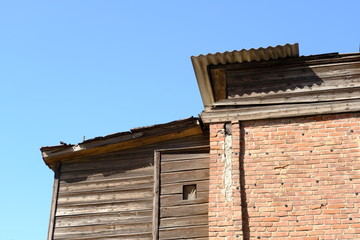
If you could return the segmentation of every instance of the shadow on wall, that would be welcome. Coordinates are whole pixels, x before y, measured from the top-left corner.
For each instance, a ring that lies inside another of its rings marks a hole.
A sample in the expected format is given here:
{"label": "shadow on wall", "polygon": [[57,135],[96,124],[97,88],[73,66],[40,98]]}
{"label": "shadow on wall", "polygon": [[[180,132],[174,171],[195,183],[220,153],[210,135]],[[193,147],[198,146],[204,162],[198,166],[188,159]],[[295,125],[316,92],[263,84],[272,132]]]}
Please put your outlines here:
{"label": "shadow on wall", "polygon": [[229,98],[248,96],[255,93],[255,94],[282,93],[289,90],[294,91],[298,89],[311,88],[315,88],[320,86],[325,82],[308,66],[302,65],[304,66],[293,66],[289,67],[285,66],[273,66],[249,69],[245,69],[230,71],[232,70],[227,71],[227,93]]}
{"label": "shadow on wall", "polygon": [[245,187],[246,185],[244,165],[245,147],[245,132],[244,128],[240,127],[240,165],[239,163],[240,170],[240,192],[241,196],[242,216],[242,221],[243,239],[246,240],[250,239],[250,235],[249,218],[247,200],[246,193],[246,189]]}

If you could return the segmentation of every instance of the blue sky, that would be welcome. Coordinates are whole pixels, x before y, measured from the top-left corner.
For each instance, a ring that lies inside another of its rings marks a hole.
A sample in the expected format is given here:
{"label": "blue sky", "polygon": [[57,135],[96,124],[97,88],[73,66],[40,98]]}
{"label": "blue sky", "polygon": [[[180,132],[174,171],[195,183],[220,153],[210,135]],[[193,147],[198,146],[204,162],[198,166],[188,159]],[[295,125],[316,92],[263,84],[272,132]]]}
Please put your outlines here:
{"label": "blue sky", "polygon": [[81,142],[84,136],[88,139],[151,124],[162,123],[198,115],[202,110],[202,104],[190,58],[194,55],[279,45],[299,42],[301,56],[333,52],[347,53],[359,51],[360,39],[360,4],[359,0],[335,1],[240,1],[187,0],[177,1],[66,0],[56,1],[0,0],[0,106],[1,114],[0,137],[1,155],[0,180],[1,184],[0,217],[0,240],[37,240],[46,239],[50,209],[53,179],[53,173],[43,163],[39,150],[41,146],[57,145],[61,141],[72,143]]}

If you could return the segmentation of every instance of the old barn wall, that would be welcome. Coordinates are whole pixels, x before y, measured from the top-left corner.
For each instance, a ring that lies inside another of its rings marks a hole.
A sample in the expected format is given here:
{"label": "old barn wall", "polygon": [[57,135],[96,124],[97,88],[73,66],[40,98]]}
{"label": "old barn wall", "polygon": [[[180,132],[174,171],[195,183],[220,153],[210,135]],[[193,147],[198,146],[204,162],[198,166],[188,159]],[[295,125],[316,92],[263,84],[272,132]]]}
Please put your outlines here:
{"label": "old barn wall", "polygon": [[208,144],[208,135],[204,134],[141,147],[102,155],[79,160],[75,163],[65,163],[61,164],[58,198],[54,221],[55,225],[53,239],[64,239],[68,240],[83,239],[152,239],[154,185],[154,150],[168,148],[178,148]]}

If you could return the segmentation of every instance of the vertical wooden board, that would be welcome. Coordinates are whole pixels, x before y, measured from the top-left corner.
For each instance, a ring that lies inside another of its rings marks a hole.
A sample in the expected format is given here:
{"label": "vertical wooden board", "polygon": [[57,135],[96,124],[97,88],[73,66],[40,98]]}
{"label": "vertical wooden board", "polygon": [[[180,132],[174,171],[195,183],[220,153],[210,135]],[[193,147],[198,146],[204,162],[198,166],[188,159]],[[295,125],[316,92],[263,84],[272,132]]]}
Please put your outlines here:
{"label": "vertical wooden board", "polygon": [[51,207],[50,216],[50,218],[48,230],[48,234],[47,238],[48,240],[52,240],[53,238],[54,232],[56,225],[56,218],[57,206],[59,190],[59,185],[60,183],[59,178],[61,169],[61,165],[59,164],[57,164],[54,176],[53,190]]}

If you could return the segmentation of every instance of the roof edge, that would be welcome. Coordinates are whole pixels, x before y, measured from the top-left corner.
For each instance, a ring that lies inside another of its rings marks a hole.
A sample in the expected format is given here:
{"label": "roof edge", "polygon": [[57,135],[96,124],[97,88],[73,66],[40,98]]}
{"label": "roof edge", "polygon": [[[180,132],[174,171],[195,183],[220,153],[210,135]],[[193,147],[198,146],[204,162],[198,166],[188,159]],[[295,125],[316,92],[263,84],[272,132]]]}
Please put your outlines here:
{"label": "roof edge", "polygon": [[279,45],[275,47],[260,48],[247,50],[245,49],[238,51],[237,50],[230,52],[219,53],[195,56],[192,56],[191,59],[198,84],[202,98],[203,103],[204,107],[208,107],[215,102],[215,99],[208,72],[208,65],[229,64],[255,61],[268,60],[273,60],[282,58],[295,57],[299,57],[299,43],[294,44],[287,44],[283,46]]}
{"label": "roof edge", "polygon": [[164,141],[201,134],[203,131],[198,118],[191,117],[186,119],[178,120],[167,123],[132,129],[130,131],[113,134],[103,137],[99,137],[74,145],[65,145],[49,146],[40,148],[44,162],[49,168],[54,169],[57,163],[64,162],[76,161],[79,159],[89,156],[94,156],[110,152],[138,147]]}

